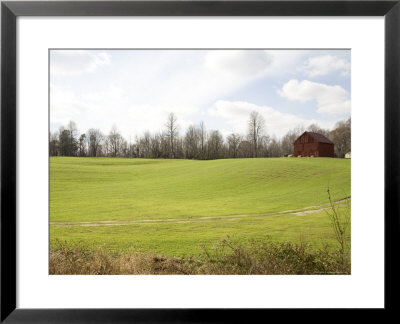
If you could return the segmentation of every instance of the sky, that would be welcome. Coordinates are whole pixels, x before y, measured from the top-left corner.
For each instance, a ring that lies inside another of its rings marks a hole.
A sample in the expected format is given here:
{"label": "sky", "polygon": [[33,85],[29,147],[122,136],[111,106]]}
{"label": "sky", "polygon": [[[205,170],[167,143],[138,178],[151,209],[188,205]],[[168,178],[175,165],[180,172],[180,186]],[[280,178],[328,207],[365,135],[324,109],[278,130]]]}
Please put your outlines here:
{"label": "sky", "polygon": [[203,120],[207,130],[220,130],[225,137],[233,132],[245,134],[250,113],[255,110],[265,118],[267,134],[280,138],[290,130],[299,126],[307,127],[314,122],[323,128],[332,129],[336,122],[350,117],[351,82],[350,50],[50,50],[50,129],[53,133],[71,120],[75,122],[80,133],[84,133],[90,128],[97,128],[107,135],[114,125],[126,139],[134,141],[136,135],[142,135],[146,130],[152,133],[164,131],[167,117],[172,111],[177,116],[180,134],[184,134],[189,125],[197,125]]}

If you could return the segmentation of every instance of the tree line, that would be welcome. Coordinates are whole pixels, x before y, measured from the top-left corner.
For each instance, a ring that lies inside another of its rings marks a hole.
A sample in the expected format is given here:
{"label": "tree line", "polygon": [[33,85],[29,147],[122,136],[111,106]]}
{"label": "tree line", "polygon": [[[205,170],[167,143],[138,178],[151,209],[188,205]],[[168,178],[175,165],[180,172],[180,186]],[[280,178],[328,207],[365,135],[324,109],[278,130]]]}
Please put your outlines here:
{"label": "tree line", "polygon": [[335,157],[342,157],[351,150],[351,119],[344,120],[337,123],[333,130],[322,129],[317,124],[312,124],[306,130],[302,125],[290,130],[280,139],[268,135],[266,131],[265,120],[260,113],[253,111],[249,116],[246,135],[233,132],[224,138],[219,130],[206,130],[205,123],[201,122],[197,125],[190,125],[184,134],[179,134],[179,127],[176,116],[173,112],[168,115],[163,131],[156,133],[145,132],[140,136],[136,136],[133,142],[126,140],[119,132],[116,126],[112,127],[108,135],[104,134],[98,129],[92,128],[85,133],[79,133],[76,123],[72,121],[55,132],[49,134],[49,156],[112,157],[193,159],[206,160],[228,158],[278,157],[293,153],[293,143],[305,130],[320,133],[329,138],[335,144]]}

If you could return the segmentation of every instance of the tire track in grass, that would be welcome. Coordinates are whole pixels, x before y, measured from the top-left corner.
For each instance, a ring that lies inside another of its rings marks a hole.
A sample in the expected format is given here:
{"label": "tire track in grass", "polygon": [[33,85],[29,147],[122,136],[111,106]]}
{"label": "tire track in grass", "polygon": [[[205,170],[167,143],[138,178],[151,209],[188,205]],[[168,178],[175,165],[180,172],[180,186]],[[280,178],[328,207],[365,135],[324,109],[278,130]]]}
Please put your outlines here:
{"label": "tire track in grass", "polygon": [[[187,219],[148,219],[138,220],[116,221],[107,221],[85,222],[50,222],[50,225],[56,227],[87,227],[110,226],[140,225],[149,224],[169,224],[189,223],[209,221],[230,221],[250,217],[258,218],[263,217],[283,216],[288,215],[307,216],[307,215],[331,209],[330,203],[326,203],[318,206],[311,206],[293,210],[288,210],[274,213],[256,214],[244,214],[220,216],[203,216]],[[347,205],[351,197],[348,197],[334,202],[335,207],[342,207]]]}

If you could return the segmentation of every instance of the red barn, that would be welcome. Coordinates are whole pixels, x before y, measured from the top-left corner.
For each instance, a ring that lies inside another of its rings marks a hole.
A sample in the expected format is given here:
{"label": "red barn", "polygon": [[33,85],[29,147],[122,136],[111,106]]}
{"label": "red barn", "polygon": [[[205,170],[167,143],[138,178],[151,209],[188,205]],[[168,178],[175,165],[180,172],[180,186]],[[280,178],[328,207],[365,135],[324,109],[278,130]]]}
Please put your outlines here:
{"label": "red barn", "polygon": [[318,133],[310,132],[304,132],[294,143],[294,157],[300,156],[306,157],[308,156],[321,157],[334,157],[334,145],[332,141],[331,141],[323,135]]}

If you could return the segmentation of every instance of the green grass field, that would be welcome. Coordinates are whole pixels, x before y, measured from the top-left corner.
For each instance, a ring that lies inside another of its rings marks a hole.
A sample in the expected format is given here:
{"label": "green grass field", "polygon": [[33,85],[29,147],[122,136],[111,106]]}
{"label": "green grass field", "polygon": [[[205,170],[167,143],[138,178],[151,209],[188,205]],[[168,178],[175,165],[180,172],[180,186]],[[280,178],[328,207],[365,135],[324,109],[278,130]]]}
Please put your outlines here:
{"label": "green grass field", "polygon": [[262,239],[268,237],[277,241],[305,241],[319,247],[326,243],[335,244],[329,218],[323,210],[305,214],[303,208],[320,209],[328,203],[327,189],[328,185],[335,201],[350,196],[350,160],[323,158],[301,158],[233,159],[208,161],[182,160],[102,158],[50,157],[50,242],[53,246],[58,239],[72,245],[82,244],[90,248],[105,247],[114,251],[147,251],[172,256],[198,255],[202,245],[209,246],[228,235],[241,242],[251,238]]}

